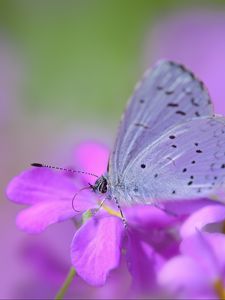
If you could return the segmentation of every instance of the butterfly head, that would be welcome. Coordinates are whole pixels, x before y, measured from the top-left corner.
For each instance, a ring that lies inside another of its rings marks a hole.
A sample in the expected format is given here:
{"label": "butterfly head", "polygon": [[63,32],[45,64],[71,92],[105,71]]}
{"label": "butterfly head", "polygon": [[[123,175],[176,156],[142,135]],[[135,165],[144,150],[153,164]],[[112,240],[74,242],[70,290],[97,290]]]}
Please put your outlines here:
{"label": "butterfly head", "polygon": [[98,193],[105,194],[107,192],[108,188],[108,183],[106,177],[102,176],[98,178],[95,183],[92,187],[95,192],[100,192]]}

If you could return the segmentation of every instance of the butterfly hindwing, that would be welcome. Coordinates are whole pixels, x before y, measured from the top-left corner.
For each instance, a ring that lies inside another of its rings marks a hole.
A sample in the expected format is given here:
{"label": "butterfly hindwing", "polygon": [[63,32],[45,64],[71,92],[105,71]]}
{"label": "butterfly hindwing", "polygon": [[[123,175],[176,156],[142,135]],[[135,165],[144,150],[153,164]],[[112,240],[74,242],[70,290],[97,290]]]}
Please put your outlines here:
{"label": "butterfly hindwing", "polygon": [[126,193],[130,195],[133,201],[148,203],[154,201],[153,199],[163,200],[186,199],[197,198],[211,195],[218,187],[222,185],[225,179],[225,119],[222,117],[204,117],[194,119],[176,126],[167,131],[156,141],[140,151],[136,158],[131,162],[125,171],[122,179],[125,185]]}

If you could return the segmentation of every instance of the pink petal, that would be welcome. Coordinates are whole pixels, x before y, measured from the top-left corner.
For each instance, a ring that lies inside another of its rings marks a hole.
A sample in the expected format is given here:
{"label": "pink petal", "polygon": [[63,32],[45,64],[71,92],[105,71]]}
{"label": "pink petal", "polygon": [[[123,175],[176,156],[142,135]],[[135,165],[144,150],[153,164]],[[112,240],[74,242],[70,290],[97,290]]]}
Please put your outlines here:
{"label": "pink petal", "polygon": [[75,194],[79,189],[83,187],[80,182],[78,178],[73,179],[66,176],[63,173],[47,169],[34,168],[34,169],[27,170],[16,177],[10,182],[7,188],[6,192],[9,199],[15,202],[29,204],[45,201],[63,201],[67,200],[71,202]]}
{"label": "pink petal", "polygon": [[225,206],[223,205],[216,204],[214,205],[210,205],[203,208],[197,211],[190,216],[183,224],[180,232],[182,237],[184,238],[191,235],[196,233],[196,229],[201,229],[208,224],[214,223],[218,223],[225,220]]}
{"label": "pink petal", "polygon": [[132,276],[132,287],[134,291],[144,293],[152,292],[156,287],[156,275],[159,268],[163,265],[164,261],[163,257],[158,254],[153,248],[150,243],[149,243],[143,238],[143,234],[134,229],[129,228],[129,233],[127,247],[127,251],[126,255],[127,257],[128,267]]}
{"label": "pink petal", "polygon": [[178,222],[178,218],[175,217],[167,213],[160,209],[150,205],[138,205],[136,206],[125,209],[125,215],[128,221],[128,223],[132,225],[132,227],[137,227],[135,226],[146,228],[146,227],[153,228],[162,228],[174,225],[174,223]]}
{"label": "pink petal", "polygon": [[204,294],[211,293],[210,284],[209,280],[203,269],[191,258],[187,256],[181,255],[168,261],[159,272],[158,279],[159,283],[162,287],[164,291],[167,291],[175,296],[169,298],[171,299],[178,298],[174,295],[178,294],[180,295],[182,299],[189,299],[194,297],[192,296],[199,296]]}
{"label": "pink petal", "polygon": [[77,214],[72,208],[71,202],[63,201],[47,201],[45,202],[40,202],[24,210],[18,214],[16,222],[19,228],[30,233],[38,233],[44,230],[48,226],[55,223],[71,218]]}
{"label": "pink petal", "polygon": [[186,255],[192,257],[205,272],[210,279],[212,283],[220,277],[225,266],[225,259],[224,255],[225,247],[225,236],[220,233],[210,233],[197,231],[196,234],[189,237],[183,240],[180,247],[181,252]]}
{"label": "pink petal", "polygon": [[[216,257],[217,257],[217,261],[219,262],[219,265],[223,267],[224,270],[225,266],[225,257],[224,252],[225,254],[225,237],[224,233],[215,233],[211,234],[208,234],[207,236],[207,240],[208,242],[211,246],[214,252]],[[219,244],[219,248],[218,246]]]}
{"label": "pink petal", "polygon": [[106,215],[99,215],[88,220],[76,233],[72,242],[71,249],[71,254],[72,262],[78,274],[88,283],[92,285],[99,286],[104,284],[110,271],[119,265],[122,233],[124,229],[122,221],[119,218]]}
{"label": "pink petal", "polygon": [[[83,142],[78,146],[76,147],[74,155],[75,155],[75,164],[80,170],[96,174],[98,176],[100,176],[106,172],[109,158],[109,148],[104,145],[100,143],[94,142]],[[88,175],[84,175],[86,181],[93,184],[95,182],[96,178],[92,176]]]}
{"label": "pink petal", "polygon": [[[156,251],[162,256],[167,258],[177,253],[178,249],[178,240],[168,231],[172,226],[173,230],[180,224],[180,218],[171,215],[160,209],[153,206],[147,205],[142,205],[129,208],[125,209],[125,215],[127,219],[130,228],[138,229],[141,234],[143,239]],[[149,231],[151,233],[149,236]]]}

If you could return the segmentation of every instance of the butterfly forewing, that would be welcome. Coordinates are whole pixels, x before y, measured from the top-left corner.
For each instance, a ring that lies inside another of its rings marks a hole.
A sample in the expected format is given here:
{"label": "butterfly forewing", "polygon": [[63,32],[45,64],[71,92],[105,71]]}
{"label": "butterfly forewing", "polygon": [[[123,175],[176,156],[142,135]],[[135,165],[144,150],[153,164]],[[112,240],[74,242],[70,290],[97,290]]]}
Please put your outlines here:
{"label": "butterfly forewing", "polygon": [[136,157],[125,171],[123,179],[125,186],[126,193],[130,196],[131,202],[139,202],[150,203],[159,200],[189,199],[212,195],[218,187],[222,185],[225,179],[225,119],[222,117],[205,117],[194,119],[176,126],[167,131],[158,139],[140,151]]}
{"label": "butterfly forewing", "polygon": [[150,145],[162,135],[169,128],[193,118],[199,118],[203,116],[211,116],[213,113],[212,105],[208,94],[201,81],[195,78],[193,74],[181,65],[166,61],[162,61],[151,71],[146,73],[141,81],[137,86],[129,102],[121,121],[114,149],[111,155],[109,167],[109,176],[112,182],[117,182],[131,162],[138,156],[141,151]]}

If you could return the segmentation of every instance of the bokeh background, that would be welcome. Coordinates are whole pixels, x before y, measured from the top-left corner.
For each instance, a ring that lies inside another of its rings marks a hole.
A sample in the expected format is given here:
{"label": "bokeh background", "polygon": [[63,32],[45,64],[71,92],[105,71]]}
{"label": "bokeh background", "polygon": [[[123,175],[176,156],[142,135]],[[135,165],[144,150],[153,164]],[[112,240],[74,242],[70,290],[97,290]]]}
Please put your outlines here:
{"label": "bokeh background", "polygon": [[[5,188],[10,179],[29,166],[31,162],[44,162],[55,165],[66,166],[71,164],[74,146],[80,141],[87,139],[98,140],[107,144],[111,147],[122,111],[134,85],[146,68],[160,58],[175,59],[185,64],[204,80],[214,101],[216,113],[225,114],[225,1],[133,0],[22,1],[0,1],[0,185],[1,191],[0,224],[1,247],[0,264],[0,299],[25,298],[52,298],[70,267],[69,247],[74,231],[72,223],[67,222],[53,226],[41,235],[33,236],[20,232],[15,225],[16,214],[22,208],[6,200]],[[108,297],[106,290],[89,288],[78,279],[76,297]]]}

